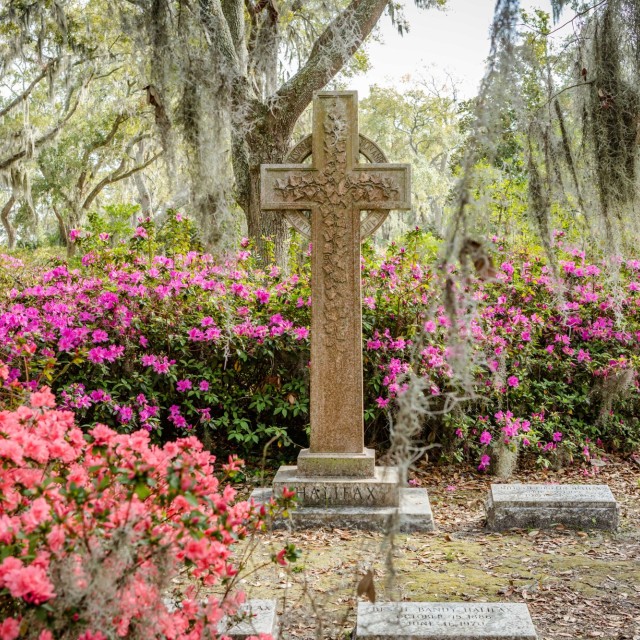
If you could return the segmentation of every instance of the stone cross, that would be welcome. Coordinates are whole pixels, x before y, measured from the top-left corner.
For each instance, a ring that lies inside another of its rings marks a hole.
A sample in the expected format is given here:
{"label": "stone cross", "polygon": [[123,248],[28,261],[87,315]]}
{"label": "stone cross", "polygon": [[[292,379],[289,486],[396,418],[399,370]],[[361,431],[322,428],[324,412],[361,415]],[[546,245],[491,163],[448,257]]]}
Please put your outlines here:
{"label": "stone cross", "polygon": [[[315,94],[313,106],[312,164],[261,165],[261,205],[264,210],[311,211],[312,273],[311,366],[311,437],[309,453],[313,456],[327,455],[333,460],[342,455],[351,460],[367,455],[364,447],[360,245],[361,241],[361,210],[410,209],[410,166],[402,164],[360,164],[356,92],[324,92]],[[308,467],[307,472],[324,475],[370,475],[373,461],[362,466],[348,464],[340,469]],[[301,472],[305,474],[300,457],[297,463]]]}

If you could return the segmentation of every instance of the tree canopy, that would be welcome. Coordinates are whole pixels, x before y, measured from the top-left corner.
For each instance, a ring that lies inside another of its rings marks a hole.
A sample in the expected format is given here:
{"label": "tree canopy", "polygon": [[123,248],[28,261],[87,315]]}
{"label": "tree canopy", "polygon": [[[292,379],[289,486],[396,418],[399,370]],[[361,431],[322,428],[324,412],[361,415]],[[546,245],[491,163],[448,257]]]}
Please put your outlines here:
{"label": "tree canopy", "polygon": [[[7,243],[67,243],[69,230],[83,224],[89,212],[114,204],[136,204],[140,215],[162,218],[168,209],[181,207],[192,216],[204,246],[221,254],[246,232],[266,255],[271,250],[279,261],[286,255],[288,233],[281,215],[259,211],[259,166],[268,162],[281,162],[299,133],[314,90],[342,85],[368,65],[366,45],[385,9],[401,33],[409,27],[399,5],[382,0],[323,1],[231,0],[172,1],[140,0],[33,2],[4,1],[0,6],[0,73],[4,87],[0,95],[0,215]],[[573,34],[559,41],[551,36],[561,27],[543,12],[521,13],[516,0],[501,0],[497,5],[486,77],[476,98],[458,101],[455,83],[416,77],[392,87],[373,87],[361,106],[362,129],[381,144],[391,159],[413,163],[415,211],[404,219],[464,242],[465,235],[534,231],[547,246],[551,227],[573,218],[584,232],[616,246],[624,242],[623,228],[635,223],[637,134],[640,100],[637,93],[639,10],[634,0],[606,0],[592,4],[554,1],[554,19],[570,11]],[[416,3],[427,9],[445,4],[441,0]],[[401,230],[388,226],[388,235]]]}

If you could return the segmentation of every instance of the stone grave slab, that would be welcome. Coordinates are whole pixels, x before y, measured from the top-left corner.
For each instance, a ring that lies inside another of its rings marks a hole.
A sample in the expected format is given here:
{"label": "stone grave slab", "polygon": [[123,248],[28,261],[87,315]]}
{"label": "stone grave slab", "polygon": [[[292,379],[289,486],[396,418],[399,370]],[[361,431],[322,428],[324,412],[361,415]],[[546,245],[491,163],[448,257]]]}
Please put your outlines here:
{"label": "stone grave slab", "polygon": [[[288,519],[281,519],[271,522],[272,528],[279,529],[290,527],[297,529],[304,529],[320,527],[374,531],[388,531],[394,526],[398,532],[405,533],[435,531],[435,525],[427,490],[416,488],[400,488],[398,492],[398,504],[393,506],[352,505],[344,506],[333,506],[328,502],[321,506],[307,506],[294,509]],[[274,494],[273,488],[262,488],[253,490],[251,497],[256,503],[268,503]]]}
{"label": "stone grave slab", "polygon": [[537,640],[537,634],[526,605],[518,603],[473,603],[459,602],[449,603],[427,602],[396,602],[392,603],[358,603],[356,640],[365,640]]}
{"label": "stone grave slab", "polygon": [[375,472],[375,451],[366,447],[362,453],[313,453],[308,449],[304,449],[299,453],[297,463],[298,474],[302,476],[317,477],[330,476],[372,477]]}
{"label": "stone grave slab", "polygon": [[233,640],[244,640],[246,637],[261,634],[270,634],[275,640],[278,636],[278,622],[276,601],[271,599],[250,599],[238,609],[238,614],[232,619],[226,620],[224,618],[220,625],[220,633],[230,637]]}
{"label": "stone grave slab", "polygon": [[485,506],[487,517],[487,527],[491,530],[498,531],[514,528],[546,528],[559,524],[574,528],[616,531],[619,521],[619,506],[607,485],[515,484],[492,484]]}

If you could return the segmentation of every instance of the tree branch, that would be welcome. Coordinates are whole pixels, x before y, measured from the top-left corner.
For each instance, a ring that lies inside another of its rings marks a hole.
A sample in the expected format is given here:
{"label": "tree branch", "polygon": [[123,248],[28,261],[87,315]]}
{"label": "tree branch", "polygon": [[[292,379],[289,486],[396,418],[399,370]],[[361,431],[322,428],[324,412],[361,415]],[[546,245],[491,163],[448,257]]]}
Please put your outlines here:
{"label": "tree branch", "polygon": [[[35,140],[34,147],[38,148],[53,139],[74,114],[80,102],[80,98],[78,97],[73,105],[69,107],[64,117],[54,126],[47,132]],[[14,163],[24,158],[28,155],[29,150],[25,148],[0,162],[0,172],[6,169]]]}
{"label": "tree branch", "polygon": [[301,69],[274,94],[275,110],[285,114],[292,124],[297,120],[311,100],[314,92],[324,87],[340,70],[355,52],[370,33],[388,4],[388,0],[352,0],[348,7],[335,18],[316,41],[307,61]]}
{"label": "tree branch", "polygon": [[[81,166],[87,166],[90,155],[98,149],[108,146],[116,136],[121,124],[127,120],[128,116],[122,112],[116,116],[110,130],[105,136],[96,140],[86,148],[83,154],[81,162]],[[81,189],[83,185],[86,172],[83,172],[80,177],[77,183],[77,188]]]}
{"label": "tree branch", "polygon": [[52,204],[52,209],[57,220],[59,228],[62,241],[66,247],[68,243],[68,227],[62,215],[55,204]]}
{"label": "tree branch", "polygon": [[209,45],[215,49],[220,59],[225,62],[229,67],[223,71],[229,71],[239,77],[241,73],[240,61],[234,44],[234,40],[230,26],[226,19],[222,9],[221,0],[198,0],[201,19],[208,37]]}
{"label": "tree branch", "polygon": [[153,155],[150,159],[143,163],[135,166],[131,169],[123,173],[120,173],[126,165],[126,157],[123,157],[121,162],[117,169],[96,184],[83,203],[82,210],[87,210],[91,205],[93,201],[105,187],[111,184],[125,179],[144,169],[156,161],[164,152],[160,151]]}
{"label": "tree branch", "polygon": [[246,69],[247,57],[247,51],[245,39],[244,9],[243,4],[243,0],[222,0],[222,12],[229,28],[230,35],[237,55],[240,66],[243,71]]}
{"label": "tree branch", "polygon": [[13,249],[15,245],[15,232],[10,220],[9,221],[9,216],[16,201],[15,195],[13,193],[0,211],[0,219],[4,227],[8,237],[8,248]]}
{"label": "tree branch", "polygon": [[109,146],[115,137],[122,123],[128,120],[129,116],[122,114],[118,114],[115,119],[109,132],[104,137],[99,138],[87,147],[82,155],[81,166],[84,167],[79,176],[75,187],[78,194],[82,193],[88,174],[90,179],[102,164],[103,159],[99,159],[97,164],[91,172],[89,165],[89,158],[92,153],[101,148]]}
{"label": "tree branch", "polygon": [[8,113],[16,106],[27,98],[33,90],[40,82],[40,81],[46,77],[52,67],[53,67],[59,62],[59,58],[52,59],[42,69],[40,73],[28,86],[23,92],[16,97],[7,105],[0,110],[0,119]]}
{"label": "tree branch", "polygon": [[252,92],[242,62],[237,53],[230,26],[225,17],[222,10],[221,0],[198,0],[199,11],[208,44],[214,52],[218,66],[217,73],[222,77],[232,96],[233,102],[237,105],[246,105],[252,100]]}

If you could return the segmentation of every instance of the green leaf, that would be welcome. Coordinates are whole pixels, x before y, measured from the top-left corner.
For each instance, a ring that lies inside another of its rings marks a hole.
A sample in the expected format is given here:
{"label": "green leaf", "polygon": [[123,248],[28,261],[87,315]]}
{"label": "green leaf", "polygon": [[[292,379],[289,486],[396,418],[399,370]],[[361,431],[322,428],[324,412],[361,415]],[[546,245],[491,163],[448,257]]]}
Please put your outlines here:
{"label": "green leaf", "polygon": [[145,500],[151,494],[151,490],[146,484],[142,483],[138,483],[134,489],[135,493],[140,500]]}
{"label": "green leaf", "polygon": [[198,498],[190,492],[185,492],[184,497],[187,501],[190,504],[195,507],[198,507],[200,504]]}

